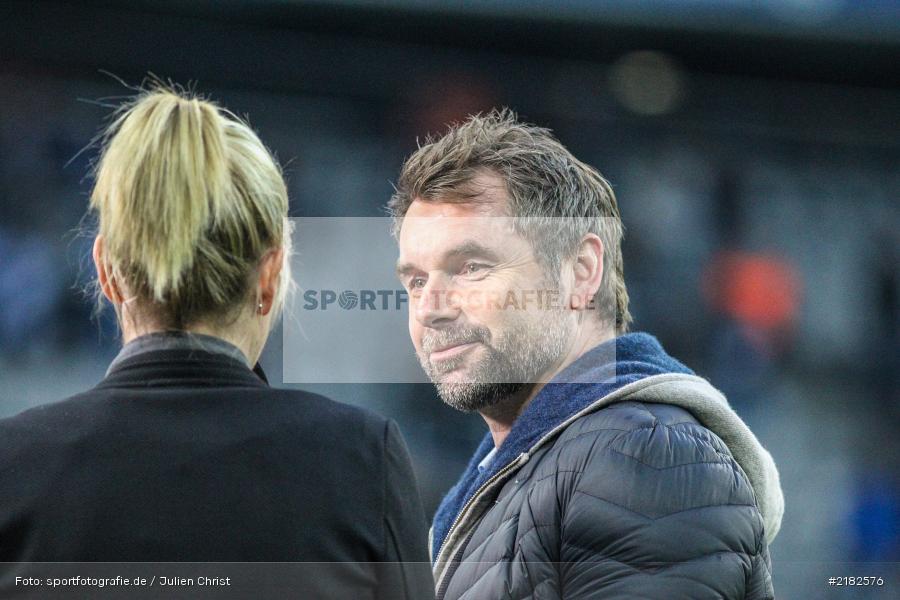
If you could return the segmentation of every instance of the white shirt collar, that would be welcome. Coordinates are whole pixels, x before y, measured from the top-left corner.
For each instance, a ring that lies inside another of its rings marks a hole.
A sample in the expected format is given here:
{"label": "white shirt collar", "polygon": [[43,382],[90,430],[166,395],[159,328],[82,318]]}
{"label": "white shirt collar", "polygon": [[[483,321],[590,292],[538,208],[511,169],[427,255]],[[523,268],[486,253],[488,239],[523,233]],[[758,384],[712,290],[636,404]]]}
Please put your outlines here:
{"label": "white shirt collar", "polygon": [[477,466],[479,473],[485,471],[491,463],[497,452],[497,448],[495,446],[479,463]]}

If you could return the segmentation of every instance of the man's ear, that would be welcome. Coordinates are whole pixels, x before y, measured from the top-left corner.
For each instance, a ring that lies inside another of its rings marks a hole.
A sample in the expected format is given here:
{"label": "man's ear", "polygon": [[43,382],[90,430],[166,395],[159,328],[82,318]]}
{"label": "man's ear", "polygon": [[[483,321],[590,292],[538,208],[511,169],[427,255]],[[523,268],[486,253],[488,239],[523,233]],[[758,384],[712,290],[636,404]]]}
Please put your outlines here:
{"label": "man's ear", "polygon": [[278,290],[281,271],[283,266],[284,252],[284,248],[279,248],[268,251],[263,257],[260,262],[258,282],[258,297],[257,304],[263,304],[261,308],[257,306],[258,315],[267,315],[272,309]]}
{"label": "man's ear", "polygon": [[572,267],[574,276],[573,287],[571,297],[571,307],[575,309],[582,309],[590,306],[601,284],[603,275],[603,255],[605,250],[601,239],[595,233],[588,233],[583,238],[577,250]]}
{"label": "man's ear", "polygon": [[119,286],[106,261],[104,239],[102,235],[97,235],[93,245],[92,255],[97,273],[98,282],[105,297],[113,304],[121,304],[123,301],[123,295]]}

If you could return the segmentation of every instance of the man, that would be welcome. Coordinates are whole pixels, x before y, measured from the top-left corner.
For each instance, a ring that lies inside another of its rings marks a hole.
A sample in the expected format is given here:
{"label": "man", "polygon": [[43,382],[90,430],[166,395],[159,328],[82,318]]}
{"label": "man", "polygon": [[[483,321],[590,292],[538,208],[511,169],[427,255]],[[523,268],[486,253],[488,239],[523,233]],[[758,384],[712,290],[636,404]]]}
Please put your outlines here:
{"label": "man", "polygon": [[774,462],[716,389],[666,353],[652,335],[626,332],[631,321],[620,253],[622,226],[614,194],[606,181],[592,168],[576,159],[547,130],[519,123],[510,111],[474,117],[418,149],[405,163],[390,205],[400,249],[397,271],[410,296],[409,331],[419,359],[445,402],[461,411],[478,411],[490,428],[463,475],[438,508],[430,537],[438,599],[551,598],[773,598],[768,546],[780,527],[783,499]]}

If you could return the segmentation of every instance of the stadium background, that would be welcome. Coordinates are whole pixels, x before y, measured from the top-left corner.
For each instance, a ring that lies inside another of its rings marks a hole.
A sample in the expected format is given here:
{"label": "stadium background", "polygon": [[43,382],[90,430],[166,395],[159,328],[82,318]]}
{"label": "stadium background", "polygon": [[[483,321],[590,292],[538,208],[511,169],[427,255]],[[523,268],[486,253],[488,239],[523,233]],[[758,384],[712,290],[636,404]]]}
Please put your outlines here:
{"label": "stadium background", "polygon": [[[399,166],[419,138],[471,113],[505,104],[533,122],[550,127],[576,155],[597,167],[615,186],[627,231],[623,252],[636,329],[650,331],[673,353],[723,390],[779,464],[787,505],[782,531],[771,549],[779,598],[867,597],[871,590],[828,589],[826,576],[879,575],[900,586],[900,266],[900,3],[889,0],[692,1],[606,2],[485,1],[458,8],[429,0],[259,1],[7,2],[0,7],[0,417],[75,393],[98,382],[118,345],[111,310],[92,322],[93,301],[80,292],[90,277],[89,238],[78,234],[91,182],[87,175],[95,150],[79,153],[97,132],[115,100],[129,93],[116,78],[136,85],[149,72],[196,88],[248,118],[286,166],[294,216],[381,216]],[[459,415],[441,404],[430,387],[411,385],[321,385],[314,388],[338,399],[369,406],[397,418],[409,442],[429,512],[454,480],[485,429],[479,417]],[[281,376],[280,332],[276,331],[262,361],[275,383]]]}

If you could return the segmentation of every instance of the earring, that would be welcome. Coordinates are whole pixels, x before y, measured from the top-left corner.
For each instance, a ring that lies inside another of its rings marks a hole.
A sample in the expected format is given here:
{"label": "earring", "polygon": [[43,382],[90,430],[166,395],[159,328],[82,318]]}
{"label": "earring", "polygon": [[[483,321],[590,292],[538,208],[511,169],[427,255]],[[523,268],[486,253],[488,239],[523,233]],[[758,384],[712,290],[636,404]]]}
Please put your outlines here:
{"label": "earring", "polygon": [[263,304],[261,301],[259,304],[258,302],[257,312],[260,314],[262,314],[263,308]]}

